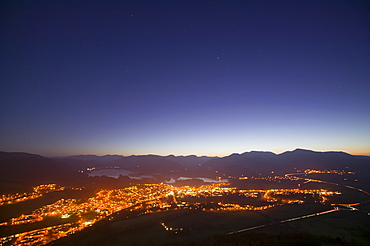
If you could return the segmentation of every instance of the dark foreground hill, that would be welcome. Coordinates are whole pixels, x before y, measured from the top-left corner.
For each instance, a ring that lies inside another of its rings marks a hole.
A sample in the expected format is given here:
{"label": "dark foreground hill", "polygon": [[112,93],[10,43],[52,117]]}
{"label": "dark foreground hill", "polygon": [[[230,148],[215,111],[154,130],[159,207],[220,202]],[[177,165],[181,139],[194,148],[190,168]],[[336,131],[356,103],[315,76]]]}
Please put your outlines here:
{"label": "dark foreground hill", "polygon": [[[306,214],[310,211],[322,211],[326,206],[317,204],[301,205],[296,204],[262,211],[207,211],[195,209],[178,209],[140,215],[144,210],[132,212],[124,212],[109,220],[103,220],[77,233],[50,243],[49,245],[59,246],[87,245],[92,246],[115,245],[180,246],[216,246],[253,245],[258,246],[277,245],[281,246],[290,245],[308,245],[312,246],[335,245],[349,245],[353,246],[368,245],[369,239],[368,233],[369,227],[367,215],[355,212],[345,211],[335,214],[331,214],[317,218],[308,218],[290,223],[283,224],[279,223],[258,229],[230,235],[229,232],[248,227],[259,225],[283,218],[288,218],[294,214]],[[173,230],[165,230],[161,223],[177,228],[182,227],[183,231]]]}
{"label": "dark foreground hill", "polygon": [[21,191],[23,187],[33,186],[46,183],[59,183],[64,184],[76,181],[87,176],[80,173],[75,169],[57,161],[37,155],[25,153],[14,153],[0,152],[0,189],[7,191],[12,190],[12,188],[19,187]]}

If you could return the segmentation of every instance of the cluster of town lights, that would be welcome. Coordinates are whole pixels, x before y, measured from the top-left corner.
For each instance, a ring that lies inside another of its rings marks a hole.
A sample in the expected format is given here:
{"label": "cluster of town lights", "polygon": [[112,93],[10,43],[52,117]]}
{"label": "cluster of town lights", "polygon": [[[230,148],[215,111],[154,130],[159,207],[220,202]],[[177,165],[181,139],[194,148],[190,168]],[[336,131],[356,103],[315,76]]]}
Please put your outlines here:
{"label": "cluster of town lights", "polygon": [[45,185],[41,185],[34,187],[32,192],[26,193],[21,193],[9,194],[0,196],[0,206],[6,204],[11,204],[37,198],[43,196],[43,194],[51,192],[65,190],[66,188],[67,187],[58,186],[55,184],[49,184]]}
{"label": "cluster of town lights", "polygon": [[[332,196],[341,193],[325,190],[275,189],[261,190],[263,189],[241,190],[234,187],[229,187],[227,183],[214,183],[209,185],[205,185],[198,187],[192,187],[188,186],[176,187],[166,184],[150,184],[134,186],[122,189],[107,190],[107,189],[100,190],[92,197],[83,202],[73,199],[61,199],[51,204],[39,208],[26,215],[22,215],[0,224],[0,226],[10,226],[38,222],[43,220],[48,217],[58,217],[62,220],[67,219],[64,224],[38,229],[0,238],[0,245],[43,245],[62,237],[68,236],[105,218],[112,218],[112,214],[124,209],[131,211],[142,209],[144,203],[149,204],[149,208],[164,209],[175,209],[230,210],[262,210],[277,206],[284,204],[295,203],[303,203],[303,200],[291,199],[282,199],[278,197],[282,195],[287,197],[292,194],[309,194],[321,198],[321,202],[325,202],[328,196]],[[239,196],[256,197],[270,204],[260,206],[244,205],[233,203],[214,202],[211,206],[205,206],[200,203],[196,202],[191,203],[185,202],[187,197],[213,197],[229,195],[236,194]],[[51,184],[49,185],[42,185],[35,187],[32,193],[2,195],[0,205],[16,203],[35,198],[49,192],[64,190],[66,188]],[[162,223],[162,226],[167,230],[175,230]],[[142,214],[154,212],[149,209]]]}

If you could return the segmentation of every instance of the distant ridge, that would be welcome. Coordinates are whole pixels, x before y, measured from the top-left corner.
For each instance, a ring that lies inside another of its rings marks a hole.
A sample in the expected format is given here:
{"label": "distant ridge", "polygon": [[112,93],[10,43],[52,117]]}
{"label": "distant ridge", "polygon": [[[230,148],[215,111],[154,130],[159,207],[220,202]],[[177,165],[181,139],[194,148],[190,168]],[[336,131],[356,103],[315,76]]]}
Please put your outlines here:
{"label": "distant ridge", "polygon": [[340,153],[348,155],[352,155],[342,151],[315,151],[306,149],[298,148],[297,148],[292,151],[286,151],[278,155],[281,155],[287,153]]}
{"label": "distant ridge", "polygon": [[287,151],[277,155],[271,152],[264,152],[256,151],[246,152],[242,154],[234,154],[221,158],[209,161],[204,164],[206,168],[231,175],[236,175],[242,173],[246,175],[256,175],[260,174],[267,175],[273,172],[276,174],[283,174],[298,169],[341,169],[339,170],[349,169],[353,171],[361,171],[365,176],[365,173],[369,173],[370,165],[370,158],[354,156],[344,152],[336,151],[332,151],[320,152],[298,148],[292,151]]}
{"label": "distant ridge", "polygon": [[5,173],[17,173],[14,169],[13,161],[23,170],[25,166],[33,166],[32,171],[40,169],[41,170],[50,170],[50,177],[59,173],[72,172],[76,172],[91,167],[103,168],[110,167],[117,167],[132,171],[138,174],[145,174],[149,175],[155,173],[163,175],[167,175],[192,176],[201,175],[205,177],[225,176],[245,176],[278,174],[282,175],[288,172],[292,172],[298,169],[333,169],[342,170],[346,169],[360,173],[366,178],[370,177],[370,157],[351,155],[347,153],[339,151],[329,151],[321,152],[297,148],[292,151],[287,151],[280,154],[276,154],[268,151],[255,151],[245,152],[241,154],[236,153],[223,157],[211,157],[203,156],[199,157],[194,155],[183,156],[135,155],[128,156],[116,155],[107,155],[103,156],[91,155],[79,155],[56,158],[47,158],[37,155],[25,153],[14,153],[0,152],[0,170],[5,178],[10,177]]}
{"label": "distant ridge", "polygon": [[[209,157],[205,156],[199,157],[195,155],[183,156],[167,155],[169,156],[149,155],[138,155],[126,156],[112,155],[103,156],[85,155],[77,156],[79,159],[87,161],[85,165],[109,164],[137,171],[134,166],[140,162],[142,167],[147,167],[140,170],[143,172],[145,168],[148,171],[153,169],[152,166],[156,166],[158,170],[166,171],[173,170],[179,171],[187,169],[189,174],[196,173],[207,175],[211,174],[216,176],[215,172],[227,175],[236,176],[241,174],[246,175],[256,175],[260,174],[267,175],[272,173],[283,174],[298,169],[306,169],[310,168],[317,169],[342,169],[349,168],[353,170],[358,169],[365,173],[364,169],[370,169],[370,157],[362,156],[356,156],[340,151],[324,151],[322,152],[298,148],[291,151],[286,151],[282,153],[278,154],[268,151],[252,151],[241,153],[234,153],[228,156],[222,157]],[[65,159],[70,161],[73,157],[65,157]]]}
{"label": "distant ridge", "polygon": [[[363,157],[370,157],[370,156],[360,155],[352,155],[348,153],[341,151],[316,151],[307,149],[297,148],[293,150],[288,150],[279,154],[269,151],[258,151],[254,150],[241,153],[233,153],[227,156],[221,157],[213,156],[209,156],[201,155],[203,156],[191,155],[165,155],[165,156],[153,154],[141,155],[129,155],[127,156],[115,154],[113,156],[112,154],[102,155],[86,154],[56,157],[52,159],[77,159],[86,160],[107,159],[111,158],[114,159],[118,159],[123,157],[140,156],[158,156],[170,159],[170,158],[177,159],[183,159],[192,158],[196,159],[207,158],[211,159],[224,158],[234,155],[250,155],[269,154],[277,156],[289,153],[340,153],[352,156]],[[38,155],[36,154],[31,154],[23,152],[1,152],[4,153],[16,153],[28,155]]]}

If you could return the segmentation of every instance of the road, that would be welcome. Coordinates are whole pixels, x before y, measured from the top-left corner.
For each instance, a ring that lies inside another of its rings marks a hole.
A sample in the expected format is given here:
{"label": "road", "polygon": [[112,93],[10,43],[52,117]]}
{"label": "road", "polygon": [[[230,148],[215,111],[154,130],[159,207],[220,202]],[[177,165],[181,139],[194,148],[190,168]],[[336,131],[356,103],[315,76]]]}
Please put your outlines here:
{"label": "road", "polygon": [[[359,209],[352,207],[357,205],[364,204],[370,202],[370,198],[368,200],[360,202],[349,204],[331,204],[332,207],[333,205],[333,209],[328,210],[316,213],[306,215],[297,217],[275,222],[265,224],[257,226],[242,229],[235,231],[227,233],[230,234],[234,234],[253,230],[273,225],[304,219],[312,217],[319,216],[334,212],[340,211],[345,208],[339,208],[338,206],[346,207],[347,209],[352,210],[357,210]],[[290,176],[303,180],[305,180],[305,183],[312,182],[324,183],[334,185],[341,186],[358,191],[359,191],[366,194],[366,195],[370,196],[370,193],[359,188],[354,187],[346,185],[341,185],[336,183],[313,179],[297,177],[296,175],[306,174],[304,173],[291,173],[289,174],[284,175],[286,176]]]}
{"label": "road", "polygon": [[320,212],[307,215],[305,215],[297,217],[284,220],[266,224],[261,225],[253,227],[251,227],[235,231],[227,233],[230,234],[234,234],[243,232],[257,229],[269,226],[278,224],[283,223],[299,220],[312,217],[318,216],[334,212],[339,211],[341,210],[336,207],[330,210]]}

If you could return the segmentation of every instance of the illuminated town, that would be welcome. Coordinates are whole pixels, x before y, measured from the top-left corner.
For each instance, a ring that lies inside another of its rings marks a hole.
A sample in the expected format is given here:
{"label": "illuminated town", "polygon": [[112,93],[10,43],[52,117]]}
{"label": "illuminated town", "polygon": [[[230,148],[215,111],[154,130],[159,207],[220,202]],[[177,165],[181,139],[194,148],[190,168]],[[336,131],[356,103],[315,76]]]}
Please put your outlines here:
{"label": "illuminated town", "polygon": [[355,173],[355,172],[340,170],[317,170],[311,169],[308,169],[304,170],[298,170],[298,172],[304,172],[306,174],[318,173],[321,174],[333,174],[342,175],[347,174],[354,175]]}
{"label": "illuminated town", "polygon": [[39,197],[43,196],[43,194],[51,192],[65,190],[65,187],[56,186],[56,184],[50,184],[46,185],[40,185],[36,187],[33,188],[33,192],[29,193],[18,193],[14,194],[2,195],[0,198],[0,206],[6,204],[11,204],[24,201],[31,199],[35,199]]}
{"label": "illuminated town", "polygon": [[[340,192],[321,189],[239,189],[231,187],[229,183],[214,183],[197,187],[185,186],[177,187],[167,184],[156,184],[136,185],[121,189],[102,189],[96,192],[95,195],[83,201],[76,199],[61,199],[51,204],[38,208],[29,214],[25,214],[1,223],[0,226],[12,226],[39,222],[51,217],[59,219],[59,224],[12,235],[0,239],[1,245],[43,245],[55,240],[75,233],[104,219],[110,219],[116,213],[125,209],[131,211],[143,211],[138,215],[172,209],[196,209],[216,211],[235,210],[262,210],[286,204],[303,204],[309,198],[310,202],[321,203],[326,203],[331,196],[340,195]],[[2,195],[0,205],[12,204],[39,197],[46,193],[69,189],[82,190],[82,188],[70,188],[58,186],[53,184],[35,186],[32,193]],[[161,224],[168,231],[167,225]],[[287,179],[295,179],[293,176]]]}

